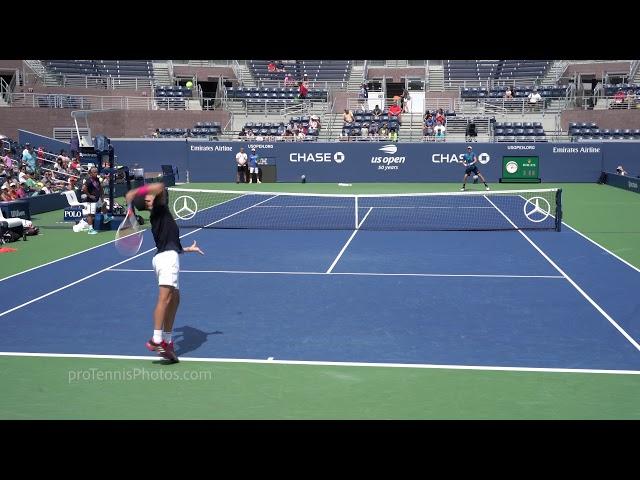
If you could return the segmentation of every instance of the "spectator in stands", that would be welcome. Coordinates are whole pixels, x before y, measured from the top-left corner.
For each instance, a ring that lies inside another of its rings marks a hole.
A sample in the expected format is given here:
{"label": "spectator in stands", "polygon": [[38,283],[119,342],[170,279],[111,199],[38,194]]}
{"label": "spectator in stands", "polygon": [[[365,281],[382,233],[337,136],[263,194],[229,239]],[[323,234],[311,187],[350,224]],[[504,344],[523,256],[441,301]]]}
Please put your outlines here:
{"label": "spectator in stands", "polygon": [[22,161],[26,163],[28,170],[32,173],[36,173],[36,161],[33,155],[32,148],[30,143],[25,143],[25,148],[22,153]]}
{"label": "spectator in stands", "polygon": [[3,160],[4,165],[8,173],[13,171],[13,160],[9,154],[9,151],[6,151]]}
{"label": "spectator in stands", "polygon": [[372,122],[369,126],[369,134],[372,136],[378,136],[379,132],[379,123],[375,122]]}
{"label": "spectator in stands", "polygon": [[251,130],[250,128],[246,130],[246,137],[249,139],[253,139],[255,136],[252,129]]}
{"label": "spectator in stands", "polygon": [[364,111],[367,111],[368,88],[366,83],[363,83],[360,89],[358,94],[360,109]]}
{"label": "spectator in stands", "polygon": [[354,122],[354,116],[352,112],[348,109],[346,109],[344,110],[343,119],[344,123],[350,124]]}
{"label": "spectator in stands", "polygon": [[379,106],[379,105],[376,104],[374,108],[372,113],[373,115],[375,120],[377,120],[379,116],[382,115],[382,111]]}
{"label": "spectator in stands", "polygon": [[26,184],[23,183],[19,185],[14,185],[16,194],[18,199],[21,199],[27,197],[27,195],[24,188],[22,187]]}
{"label": "spectator in stands", "polygon": [[153,134],[152,135],[153,138],[159,138],[160,136],[160,132],[159,128],[156,128]]}
{"label": "spectator in stands", "polygon": [[433,135],[434,131],[434,127],[436,126],[436,121],[434,117],[431,113],[428,113],[427,118],[425,122],[425,136],[428,136]]}
{"label": "spectator in stands", "polygon": [[282,60],[278,60],[276,63],[276,71],[279,72],[284,72],[285,70],[285,66],[283,61]]}
{"label": "spectator in stands", "polygon": [[398,140],[398,134],[396,128],[391,128],[389,132],[389,140],[395,142],[399,141]]}
{"label": "spectator in stands", "polygon": [[538,105],[542,98],[540,94],[538,92],[536,87],[534,87],[532,92],[529,93],[528,97],[529,101],[529,105],[530,105],[532,109],[536,109]]}
{"label": "spectator in stands", "polygon": [[472,119],[467,125],[465,134],[466,136],[466,140],[467,142],[476,141],[477,143],[477,127],[474,120]]}
{"label": "spectator in stands", "polygon": [[437,110],[435,117],[435,124],[437,125],[438,121],[439,122],[444,126],[446,126],[446,118],[443,112],[443,109],[441,108]]}
{"label": "spectator in stands", "polygon": [[628,172],[626,172],[622,165],[619,165],[616,169],[617,174],[623,176],[628,175]]}
{"label": "spectator in stands", "polygon": [[509,85],[505,91],[504,98],[509,100],[513,99],[513,92],[511,87]]}
{"label": "spectator in stands", "polygon": [[394,105],[396,104],[389,106],[389,115],[391,116],[398,117],[398,120],[400,120],[400,115],[402,111],[402,108],[398,105]]}
{"label": "spectator in stands", "polygon": [[69,170],[73,173],[78,172],[76,173],[80,173],[81,167],[80,163],[78,158],[74,158],[74,159],[70,161],[69,166]]}
{"label": "spectator in stands", "polygon": [[303,82],[299,82],[299,98],[303,100],[307,98],[308,92],[309,91],[306,82],[302,81]]}
{"label": "spectator in stands", "polygon": [[385,122],[379,130],[379,136],[385,138],[389,135],[388,124]]}
{"label": "spectator in stands", "polygon": [[43,166],[44,166],[45,156],[44,151],[42,146],[40,146],[37,151],[37,171],[40,171]]}
{"label": "spectator in stands", "polygon": [[11,186],[5,183],[0,188],[0,200],[3,201],[10,201],[14,200],[14,197],[11,192]]}
{"label": "spectator in stands", "polygon": [[361,128],[360,133],[362,137],[368,137],[369,133],[369,123],[363,123]]}
{"label": "spectator in stands", "polygon": [[284,82],[284,86],[287,87],[291,86],[295,84],[295,80],[294,79],[290,73],[288,73],[285,75]]}
{"label": "spectator in stands", "polygon": [[408,89],[404,88],[402,96],[401,98],[402,104],[401,103],[402,111],[403,113],[407,113],[410,112],[410,104],[411,98]]}
{"label": "spectator in stands", "polygon": [[273,73],[276,72],[276,65],[274,61],[270,61],[268,65],[267,64],[267,69],[269,73]]}
{"label": "spectator in stands", "polygon": [[621,87],[619,88],[617,92],[614,95],[614,104],[621,104],[624,102],[625,98],[625,94]]}
{"label": "spectator in stands", "polygon": [[635,108],[636,102],[636,94],[634,90],[633,89],[629,89],[626,95],[625,100],[627,104],[628,108]]}
{"label": "spectator in stands", "polygon": [[446,127],[439,121],[435,122],[437,123],[435,127],[434,128],[436,141],[445,141],[446,129]]}
{"label": "spectator in stands", "polygon": [[315,134],[319,127],[319,121],[315,118],[312,117],[309,122],[309,128],[308,133],[311,134]]}

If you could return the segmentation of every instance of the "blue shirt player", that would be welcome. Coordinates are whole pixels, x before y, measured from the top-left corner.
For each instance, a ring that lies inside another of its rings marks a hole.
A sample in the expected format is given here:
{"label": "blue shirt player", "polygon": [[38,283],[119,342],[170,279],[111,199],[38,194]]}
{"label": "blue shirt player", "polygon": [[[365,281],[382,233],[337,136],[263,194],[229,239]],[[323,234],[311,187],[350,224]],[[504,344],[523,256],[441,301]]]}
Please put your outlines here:
{"label": "blue shirt player", "polygon": [[[259,158],[256,152],[255,148],[252,148],[248,163],[249,167],[250,179],[249,183],[261,183],[258,173],[259,173],[259,168],[257,164],[258,158]],[[255,182],[254,181],[255,178]]]}
{"label": "blue shirt player", "polygon": [[491,190],[487,184],[485,179],[479,171],[477,167],[478,159],[476,155],[473,151],[471,146],[468,146],[466,153],[462,155],[463,162],[465,167],[465,174],[463,179],[463,183],[461,191],[465,191],[466,187],[466,179],[471,174],[473,174],[475,180],[478,176],[482,180],[487,190]]}

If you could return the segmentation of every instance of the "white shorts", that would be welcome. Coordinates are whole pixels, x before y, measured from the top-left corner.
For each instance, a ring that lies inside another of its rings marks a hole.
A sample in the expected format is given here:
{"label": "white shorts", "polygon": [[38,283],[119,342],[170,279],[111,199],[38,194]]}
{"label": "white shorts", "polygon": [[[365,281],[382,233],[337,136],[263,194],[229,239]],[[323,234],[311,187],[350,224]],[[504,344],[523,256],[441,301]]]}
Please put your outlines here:
{"label": "white shorts", "polygon": [[169,250],[156,254],[153,258],[152,262],[158,281],[158,286],[172,286],[177,289],[179,289],[179,254],[173,250]]}
{"label": "white shorts", "polygon": [[259,167],[249,167],[250,174],[251,173],[259,173]]}

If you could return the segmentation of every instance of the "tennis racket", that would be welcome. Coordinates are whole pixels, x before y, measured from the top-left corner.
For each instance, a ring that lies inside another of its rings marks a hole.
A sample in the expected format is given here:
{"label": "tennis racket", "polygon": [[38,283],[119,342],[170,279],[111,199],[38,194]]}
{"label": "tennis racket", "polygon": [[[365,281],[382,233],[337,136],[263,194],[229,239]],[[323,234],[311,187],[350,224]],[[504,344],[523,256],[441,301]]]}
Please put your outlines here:
{"label": "tennis racket", "polygon": [[143,231],[141,231],[135,214],[131,205],[129,205],[126,215],[119,227],[116,233],[115,248],[122,256],[132,256],[138,253],[141,247],[143,240]]}

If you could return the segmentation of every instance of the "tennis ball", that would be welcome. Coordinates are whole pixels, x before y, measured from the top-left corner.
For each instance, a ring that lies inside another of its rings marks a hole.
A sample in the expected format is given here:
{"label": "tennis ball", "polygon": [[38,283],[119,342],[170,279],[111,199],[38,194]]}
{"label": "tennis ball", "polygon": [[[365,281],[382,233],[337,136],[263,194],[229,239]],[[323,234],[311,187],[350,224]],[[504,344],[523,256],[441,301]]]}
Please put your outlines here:
{"label": "tennis ball", "polygon": [[193,87],[193,83],[192,81],[188,81],[186,84],[186,86],[189,90],[190,89]]}

